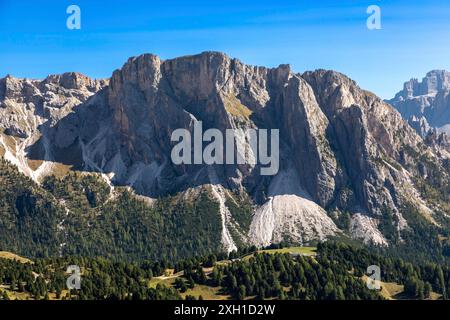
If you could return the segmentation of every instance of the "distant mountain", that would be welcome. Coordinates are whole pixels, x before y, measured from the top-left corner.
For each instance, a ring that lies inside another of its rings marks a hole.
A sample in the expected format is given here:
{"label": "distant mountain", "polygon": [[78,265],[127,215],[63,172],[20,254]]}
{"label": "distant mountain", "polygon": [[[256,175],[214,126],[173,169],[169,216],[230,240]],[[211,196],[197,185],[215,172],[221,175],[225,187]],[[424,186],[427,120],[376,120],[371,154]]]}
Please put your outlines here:
{"label": "distant mountain", "polygon": [[446,132],[450,137],[450,72],[443,70],[435,70],[428,73],[420,83],[418,79],[412,79],[405,83],[403,90],[396,94],[396,96],[388,102],[393,105],[412,126],[424,137],[431,128],[435,128],[440,132]]}
{"label": "distant mountain", "polygon": [[[338,72],[321,70],[297,74],[287,65],[271,68],[250,66],[217,52],[206,52],[164,61],[151,53],[132,58],[108,80],[94,80],[77,73],[50,76],[42,81],[7,77],[0,80],[0,155],[35,182],[28,189],[23,181],[20,191],[10,185],[3,185],[3,208],[0,212],[0,231],[9,230],[0,247],[20,254],[32,252],[33,241],[40,246],[42,255],[79,253],[83,250],[93,254],[151,256],[170,252],[172,257],[193,252],[201,254],[220,247],[227,252],[246,245],[263,246],[284,241],[299,244],[321,241],[331,237],[349,237],[368,244],[417,248],[426,253],[442,253],[449,230],[450,155],[445,147],[435,141],[427,143],[416,133],[393,107],[371,93],[361,89],[353,80]],[[171,160],[171,133],[182,127],[192,132],[197,121],[202,121],[204,129],[235,129],[240,133],[236,150],[251,150],[245,128],[280,129],[280,171],[274,176],[261,176],[259,164],[175,165]],[[47,252],[36,234],[32,237],[21,231],[42,214],[53,226],[43,234],[49,243],[60,243]],[[420,86],[412,82],[404,99],[419,93],[440,91],[449,82],[438,72],[433,79]],[[7,181],[15,181],[18,173],[5,163]],[[25,239],[26,248],[11,240],[16,232]],[[45,217],[45,207],[55,211],[55,215]]]}

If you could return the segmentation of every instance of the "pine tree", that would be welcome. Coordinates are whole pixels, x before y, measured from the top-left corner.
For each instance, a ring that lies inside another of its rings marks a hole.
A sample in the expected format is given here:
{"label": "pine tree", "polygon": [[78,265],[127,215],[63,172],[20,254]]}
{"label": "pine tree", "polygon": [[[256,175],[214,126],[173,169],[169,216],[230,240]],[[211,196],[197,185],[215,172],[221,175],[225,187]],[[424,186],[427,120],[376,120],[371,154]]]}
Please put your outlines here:
{"label": "pine tree", "polygon": [[240,285],[239,288],[237,299],[240,300],[244,300],[246,296],[246,287],[244,285]]}
{"label": "pine tree", "polygon": [[2,300],[10,300],[8,295],[6,291],[3,291],[1,296],[2,298]]}
{"label": "pine tree", "polygon": [[429,299],[431,297],[432,287],[430,283],[429,282],[425,282],[424,289],[424,298]]}

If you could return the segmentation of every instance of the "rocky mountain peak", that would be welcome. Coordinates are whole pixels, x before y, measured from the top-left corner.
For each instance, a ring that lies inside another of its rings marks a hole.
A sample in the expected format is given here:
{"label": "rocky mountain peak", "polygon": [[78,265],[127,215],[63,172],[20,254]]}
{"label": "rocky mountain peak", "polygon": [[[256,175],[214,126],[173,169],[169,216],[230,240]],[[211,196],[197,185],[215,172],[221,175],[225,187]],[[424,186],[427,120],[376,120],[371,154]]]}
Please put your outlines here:
{"label": "rocky mountain peak", "polygon": [[450,72],[449,72],[445,70],[434,70],[429,72],[423,80],[422,82],[424,87],[424,92],[429,94],[432,93],[436,93],[441,91],[448,90],[450,89]]}
{"label": "rocky mountain peak", "polygon": [[404,83],[403,90],[396,94],[394,99],[399,100],[408,99],[420,96],[435,95],[439,92],[447,90],[450,88],[450,72],[443,70],[433,70],[428,72],[424,78],[420,82],[417,78],[413,78],[408,81]]}
{"label": "rocky mountain peak", "polygon": [[66,89],[82,90],[86,90],[94,93],[98,91],[102,87],[106,86],[108,84],[108,80],[95,80],[88,77],[80,73],[76,72],[68,72],[58,75],[50,75],[42,81],[42,85],[47,85],[49,84],[59,86]]}
{"label": "rocky mountain peak", "polygon": [[412,79],[405,83],[403,89],[396,94],[394,98],[388,101],[391,104],[401,113],[404,119],[408,120],[413,127],[424,137],[428,133],[421,130],[425,127],[421,125],[418,126],[417,119],[424,118],[430,126],[430,128],[435,128],[442,132],[450,133],[450,72],[443,70],[434,70],[427,73],[421,82],[417,79]]}
{"label": "rocky mountain peak", "polygon": [[[324,238],[341,232],[329,215],[339,215],[346,211],[351,213],[350,233],[353,237],[381,245],[389,243],[377,226],[388,212],[397,232],[408,226],[401,209],[410,202],[428,215],[434,214],[427,202],[421,199],[411,178],[418,174],[415,165],[416,157],[431,155],[426,165],[442,171],[441,179],[448,177],[441,163],[443,155],[426,146],[423,141],[392,107],[371,93],[358,87],[355,81],[336,71],[319,70],[297,74],[287,64],[272,68],[247,65],[222,53],[206,52],[200,54],[164,60],[153,54],[146,54],[129,59],[121,69],[114,71],[110,81],[94,80],[75,72],[51,76],[42,81],[0,79],[0,102],[8,106],[0,110],[1,143],[5,156],[36,182],[62,164],[81,171],[98,172],[112,185],[127,186],[139,195],[157,198],[176,193],[185,193],[207,186],[220,206],[224,247],[235,248],[235,241],[265,245],[288,238],[301,242]],[[279,156],[280,164],[279,172],[273,176],[259,176],[258,163],[176,165],[171,161],[172,131],[182,128],[192,132],[200,120],[204,130],[211,128],[224,132],[228,129],[236,130],[236,151],[250,150],[250,139],[245,129],[278,129],[280,142]],[[233,216],[230,203],[236,197],[250,200],[252,213],[247,228],[242,228]],[[437,74],[435,83],[446,82]]]}

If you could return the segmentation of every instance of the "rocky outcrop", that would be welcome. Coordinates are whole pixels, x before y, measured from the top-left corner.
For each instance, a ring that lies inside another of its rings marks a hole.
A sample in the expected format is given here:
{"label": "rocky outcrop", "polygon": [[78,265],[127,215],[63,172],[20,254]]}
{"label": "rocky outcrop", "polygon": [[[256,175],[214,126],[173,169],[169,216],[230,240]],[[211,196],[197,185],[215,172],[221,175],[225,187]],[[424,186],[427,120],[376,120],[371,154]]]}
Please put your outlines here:
{"label": "rocky outcrop", "polygon": [[[424,138],[427,132],[424,132],[423,117],[430,126],[438,129],[438,131],[450,134],[450,72],[443,70],[435,70],[428,73],[421,82],[416,79],[412,79],[404,84],[403,90],[396,94],[394,98],[389,101],[412,125]],[[417,125],[418,119],[423,124]]]}
{"label": "rocky outcrop", "polygon": [[93,80],[78,73],[67,73],[60,75],[51,75],[42,81],[26,79],[19,79],[8,76],[0,80],[0,142],[6,150],[4,157],[14,164],[18,166],[20,170],[37,181],[44,175],[52,172],[51,167],[58,166],[61,156],[71,158],[76,155],[67,153],[66,147],[71,145],[79,135],[79,121],[68,121],[74,113],[75,109],[108,84],[108,80]]}
{"label": "rocky outcrop", "polygon": [[[380,245],[389,244],[377,226],[387,212],[394,217],[393,222],[397,231],[406,228],[408,224],[401,213],[403,205],[411,202],[430,213],[426,200],[410,196],[417,191],[411,178],[418,174],[415,157],[426,154],[430,160],[422,166],[430,165],[448,175],[441,163],[446,155],[427,145],[391,106],[372,94],[359,88],[355,82],[338,72],[321,70],[299,74],[293,72],[287,64],[272,68],[250,66],[217,52],[207,52],[197,55],[167,60],[148,54],[129,59],[121,69],[114,72],[110,80],[93,80],[75,73],[51,76],[42,81],[8,78],[0,80],[1,145],[5,158],[18,165],[22,171],[37,180],[44,175],[54,173],[62,165],[71,169],[100,172],[113,184],[130,187],[138,194],[150,197],[159,197],[178,192],[187,193],[198,186],[211,185],[211,196],[218,201],[222,223],[222,243],[227,250],[235,249],[237,240],[260,245],[286,240],[299,243],[307,243],[345,232],[365,242]],[[173,131],[182,128],[192,131],[201,120],[204,130],[215,128],[224,133],[227,128],[237,131],[236,151],[251,151],[249,136],[245,130],[251,128],[280,130],[280,170],[276,176],[261,176],[259,163],[175,165],[170,157],[174,143],[170,138]],[[228,200],[237,195],[249,197],[253,204],[252,223],[247,231],[227,206]],[[329,215],[331,211],[353,213],[351,229],[340,231]],[[437,91],[448,83],[437,78],[423,86],[429,91]],[[416,84],[410,84],[408,96],[424,89]]]}
{"label": "rocky outcrop", "polygon": [[416,130],[416,131],[421,137],[425,137],[429,132],[431,128],[428,122],[424,116],[418,117],[416,115],[412,115],[408,120],[408,122],[412,128]]}

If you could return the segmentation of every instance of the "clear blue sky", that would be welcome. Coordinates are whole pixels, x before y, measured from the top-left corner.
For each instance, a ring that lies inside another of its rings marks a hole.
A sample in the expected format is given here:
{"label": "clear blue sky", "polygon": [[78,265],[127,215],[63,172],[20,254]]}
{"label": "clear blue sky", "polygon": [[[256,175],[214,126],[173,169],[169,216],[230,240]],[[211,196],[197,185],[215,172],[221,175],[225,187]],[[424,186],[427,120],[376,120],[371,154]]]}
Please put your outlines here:
{"label": "clear blue sky", "polygon": [[[47,74],[77,71],[96,78],[108,77],[130,57],[144,53],[155,53],[164,59],[209,50],[222,51],[249,64],[276,66],[282,63],[290,63],[296,72],[321,68],[332,69],[345,73],[357,81],[361,87],[370,90],[384,98],[390,98],[400,89],[404,81],[412,77],[423,77],[427,71],[434,69],[450,69],[450,0],[362,0],[326,0],[322,1],[302,0],[243,0],[211,1],[187,0],[158,1],[146,0],[110,1],[76,0],[32,1],[0,0],[0,77],[9,74],[19,77],[44,78]],[[382,30],[369,31],[366,27],[366,8],[372,4],[380,5],[382,12]],[[71,4],[76,4],[81,8],[82,30],[67,30],[66,25],[66,8]]]}

